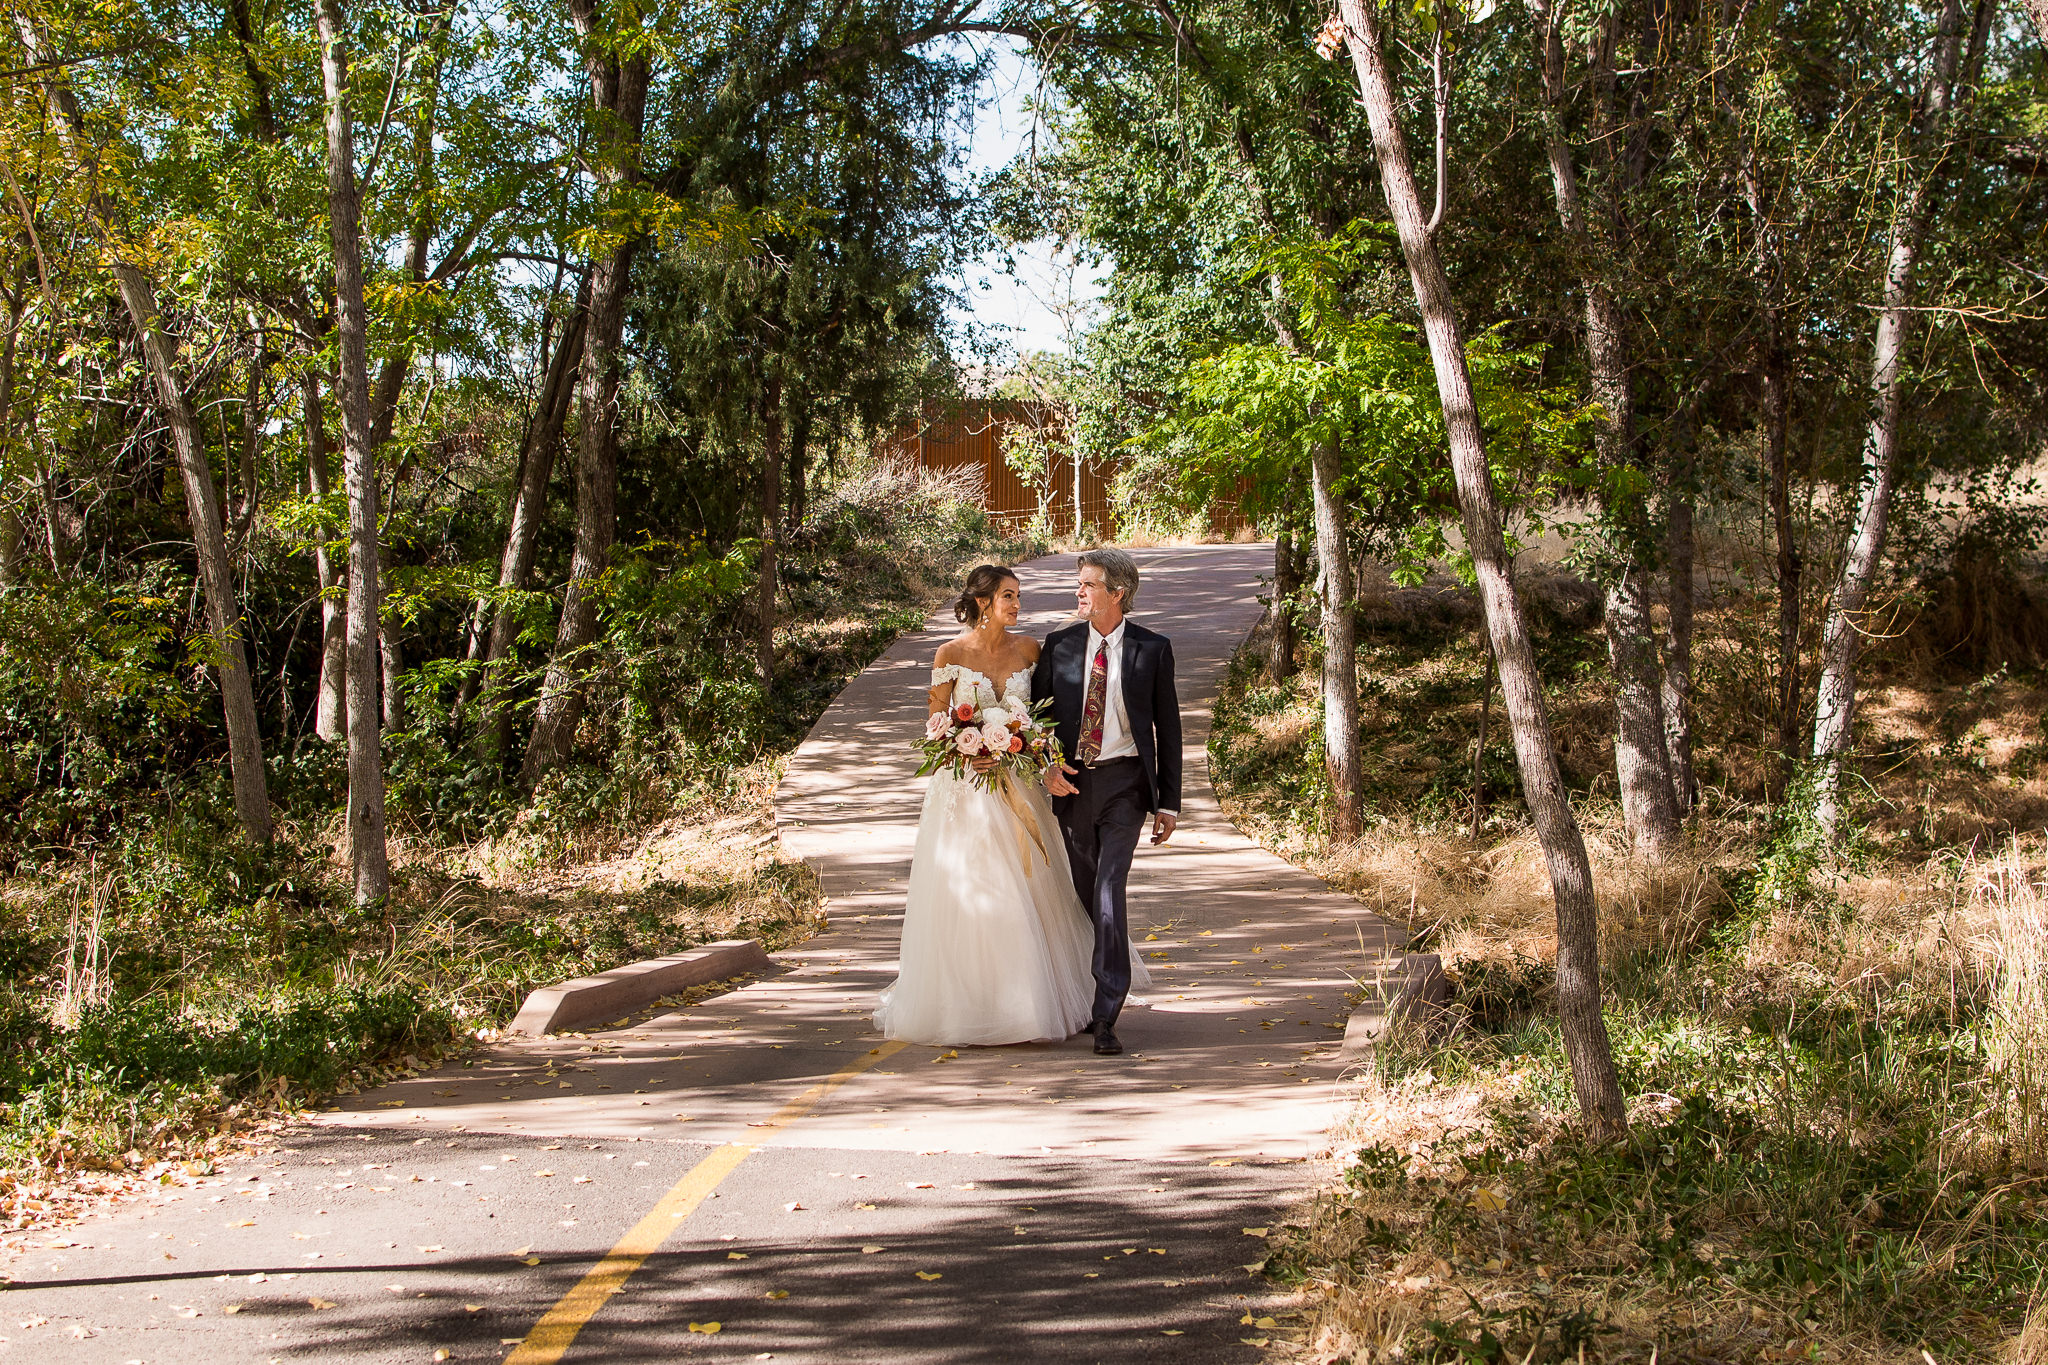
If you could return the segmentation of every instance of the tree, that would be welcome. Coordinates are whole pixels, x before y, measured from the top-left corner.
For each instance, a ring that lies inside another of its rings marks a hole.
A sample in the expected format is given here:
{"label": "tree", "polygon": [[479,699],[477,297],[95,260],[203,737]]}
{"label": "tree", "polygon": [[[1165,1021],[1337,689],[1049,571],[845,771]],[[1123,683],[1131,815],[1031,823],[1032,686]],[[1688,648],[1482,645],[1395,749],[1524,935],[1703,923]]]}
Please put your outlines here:
{"label": "tree", "polygon": [[1527,802],[1550,872],[1558,929],[1557,990],[1563,1037],[1581,1113],[1596,1133],[1617,1132],[1624,1120],[1622,1098],[1601,1010],[1597,906],[1585,843],[1563,790],[1535,659],[1512,577],[1460,324],[1433,230],[1423,213],[1377,15],[1368,0],[1340,0],[1339,37],[1349,51],[1371,127],[1386,202],[1396,227],[1429,344],[1464,524]]}
{"label": "tree", "polygon": [[253,841],[268,842],[273,834],[260,731],[244,642],[239,599],[227,550],[219,495],[184,376],[180,373],[177,339],[162,325],[155,279],[138,263],[121,206],[101,184],[100,154],[90,139],[82,107],[65,81],[65,63],[55,61],[40,31],[25,13],[16,20],[25,52],[43,69],[43,85],[57,116],[57,135],[85,189],[90,216],[102,239],[122,305],[138,342],[171,435],[187,503],[186,511],[200,572],[209,627],[209,660],[218,678],[228,734],[235,806],[242,828]]}
{"label": "tree", "polygon": [[1609,496],[1596,572],[1606,585],[1606,633],[1616,690],[1616,772],[1631,842],[1653,859],[1667,855],[1680,838],[1680,813],[1667,739],[1663,699],[1664,685],[1643,562],[1647,548],[1646,482],[1636,468],[1635,402],[1624,308],[1605,272],[1621,249],[1624,146],[1634,132],[1614,119],[1614,52],[1623,11],[1617,7],[1597,21],[1586,42],[1593,113],[1589,137],[1603,161],[1606,202],[1591,208],[1582,201],[1580,179],[1564,126],[1565,64],[1558,19],[1549,0],[1529,0],[1545,101],[1544,139],[1559,219],[1579,268],[1585,315],[1584,338],[1592,392],[1601,412],[1595,440]]}
{"label": "tree", "polygon": [[1947,157],[1946,123],[1977,79],[1995,6],[1992,0],[1976,0],[1967,25],[1962,0],[1944,0],[1927,77],[1911,119],[1904,153],[1896,166],[1898,189],[1870,359],[1869,416],[1848,543],[1823,629],[1822,663],[1812,747],[1815,764],[1815,819],[1832,836],[1842,816],[1842,762],[1850,746],[1857,685],[1856,667],[1867,622],[1865,613],[1879,573],[1891,511],[1901,438],[1907,337],[1913,314],[1915,274]]}
{"label": "tree", "polygon": [[389,894],[382,750],[383,716],[379,707],[380,561],[376,452],[372,441],[367,351],[368,317],[364,297],[360,233],[360,193],[355,171],[347,28],[339,0],[316,0],[316,16],[326,108],[326,157],[336,305],[335,328],[339,354],[337,395],[343,433],[349,512],[347,651],[348,836],[358,905],[376,904]]}

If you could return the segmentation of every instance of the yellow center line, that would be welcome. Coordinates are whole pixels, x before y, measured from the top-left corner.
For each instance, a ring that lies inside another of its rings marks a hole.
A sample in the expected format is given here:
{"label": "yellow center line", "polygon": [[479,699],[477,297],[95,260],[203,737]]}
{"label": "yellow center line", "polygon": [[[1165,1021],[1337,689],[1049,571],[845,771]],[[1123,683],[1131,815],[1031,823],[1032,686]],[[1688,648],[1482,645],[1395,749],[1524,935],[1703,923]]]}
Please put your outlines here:
{"label": "yellow center line", "polygon": [[[503,1365],[557,1365],[582,1328],[723,1180],[762,1144],[758,1142],[722,1145],[693,1166],[536,1325],[506,1359]],[[760,1125],[763,1140],[807,1113],[828,1093],[906,1046],[902,1041],[890,1041],[808,1088]]]}

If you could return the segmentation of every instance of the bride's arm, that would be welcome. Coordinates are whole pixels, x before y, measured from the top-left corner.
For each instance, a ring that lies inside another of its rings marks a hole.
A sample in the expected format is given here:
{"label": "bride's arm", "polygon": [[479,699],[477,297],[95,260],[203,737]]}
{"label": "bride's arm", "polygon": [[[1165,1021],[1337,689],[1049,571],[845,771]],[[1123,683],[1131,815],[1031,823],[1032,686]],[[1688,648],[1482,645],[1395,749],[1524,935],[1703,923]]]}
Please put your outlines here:
{"label": "bride's arm", "polygon": [[928,715],[938,714],[950,710],[952,697],[958,672],[957,666],[947,658],[953,647],[950,642],[942,646],[935,654],[932,667],[932,684],[928,690]]}

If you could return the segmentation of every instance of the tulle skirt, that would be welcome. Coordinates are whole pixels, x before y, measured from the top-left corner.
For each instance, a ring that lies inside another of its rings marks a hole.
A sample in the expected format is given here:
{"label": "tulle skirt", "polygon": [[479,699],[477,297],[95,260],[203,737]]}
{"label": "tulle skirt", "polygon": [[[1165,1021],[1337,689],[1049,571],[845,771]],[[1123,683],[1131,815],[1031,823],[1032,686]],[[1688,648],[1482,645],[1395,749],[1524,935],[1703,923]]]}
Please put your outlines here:
{"label": "tulle skirt", "polygon": [[[1095,987],[1092,971],[1094,928],[1077,900],[1056,819],[1042,787],[1012,782],[1008,795],[940,771],[930,779],[915,845],[902,927],[899,977],[882,995],[873,1019],[887,1038],[939,1045],[986,1045],[1064,1039],[1081,1030],[1089,1021]],[[1136,952],[1132,954],[1133,989],[1150,983]]]}

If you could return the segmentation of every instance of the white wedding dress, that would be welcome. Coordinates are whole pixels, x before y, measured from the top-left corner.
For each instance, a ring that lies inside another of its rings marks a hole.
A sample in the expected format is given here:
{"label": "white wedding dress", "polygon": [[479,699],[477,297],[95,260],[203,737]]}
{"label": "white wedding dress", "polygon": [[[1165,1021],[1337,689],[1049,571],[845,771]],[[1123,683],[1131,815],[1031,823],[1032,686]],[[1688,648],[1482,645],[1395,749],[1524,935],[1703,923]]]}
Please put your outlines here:
{"label": "white wedding dress", "polygon": [[[1042,785],[1010,782],[1013,799],[942,770],[930,777],[915,844],[903,921],[898,979],[881,997],[873,1019],[885,1037],[938,1045],[986,1045],[1066,1039],[1087,1025],[1094,997],[1092,926],[1076,897],[1058,825]],[[1020,669],[1000,687],[974,669],[949,665],[933,669],[931,686],[953,682],[952,702],[1028,708],[1032,672]],[[1150,984],[1136,950],[1132,952],[1132,989]]]}

